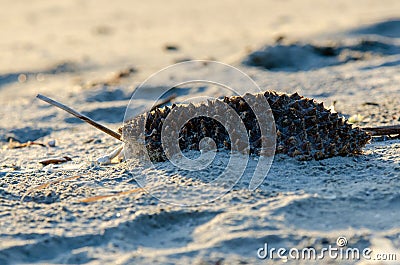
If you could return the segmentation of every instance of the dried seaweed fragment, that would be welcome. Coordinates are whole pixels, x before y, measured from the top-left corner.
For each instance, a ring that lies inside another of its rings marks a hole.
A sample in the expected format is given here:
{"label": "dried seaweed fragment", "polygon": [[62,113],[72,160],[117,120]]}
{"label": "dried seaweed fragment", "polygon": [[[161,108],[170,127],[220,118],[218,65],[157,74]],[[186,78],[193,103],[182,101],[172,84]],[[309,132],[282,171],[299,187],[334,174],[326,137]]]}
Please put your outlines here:
{"label": "dried seaweed fragment", "polygon": [[62,156],[64,157],[52,158],[46,159],[39,161],[39,163],[45,166],[51,164],[59,164],[64,163],[69,161],[73,161],[72,160],[71,158],[67,156]]}
{"label": "dried seaweed fragment", "polygon": [[[300,96],[296,93],[291,95],[282,94],[272,91],[266,91],[263,95],[269,103],[275,121],[276,133],[276,153],[286,154],[301,160],[321,159],[338,156],[361,153],[362,149],[371,139],[371,135],[357,127],[353,128],[345,119],[325,108],[322,103],[318,103],[314,100]],[[161,140],[161,129],[166,118],[176,106],[158,108],[135,118],[120,128],[123,141],[128,144],[140,134],[140,130],[144,124],[145,145],[152,161],[165,161],[166,157]],[[218,149],[229,149],[231,145],[230,138],[225,128],[216,120],[201,115],[205,107],[205,103],[195,106],[191,104],[186,107],[199,112],[199,116],[189,120],[181,129],[178,136],[181,150],[199,150],[200,141],[205,137],[211,137],[215,142]],[[250,148],[250,153],[260,154],[261,146],[259,125],[254,112],[241,96],[224,97],[224,102],[234,109],[245,125],[248,132]],[[208,106],[219,103],[217,101],[207,102]]]}
{"label": "dried seaweed fragment", "polygon": [[7,149],[16,149],[20,148],[29,147],[35,145],[36,145],[40,146],[45,147],[46,145],[42,143],[33,141],[29,141],[24,143],[21,143],[17,141],[13,141],[13,139],[10,139],[7,146],[4,147]]}

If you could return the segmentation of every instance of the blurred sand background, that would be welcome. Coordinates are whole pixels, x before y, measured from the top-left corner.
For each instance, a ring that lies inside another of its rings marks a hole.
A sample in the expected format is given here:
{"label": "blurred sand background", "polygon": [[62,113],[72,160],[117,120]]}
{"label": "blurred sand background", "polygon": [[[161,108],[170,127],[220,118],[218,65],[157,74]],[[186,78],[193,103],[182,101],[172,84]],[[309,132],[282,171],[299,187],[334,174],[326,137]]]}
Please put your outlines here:
{"label": "blurred sand background", "polygon": [[[133,173],[122,165],[100,166],[93,163],[98,156],[118,146],[117,141],[34,98],[39,93],[56,98],[115,129],[122,124],[124,113],[133,89],[153,73],[176,62],[192,59],[209,59],[235,65],[253,77],[262,88],[286,92],[295,92],[331,103],[336,101],[336,110],[347,117],[359,114],[363,117],[360,126],[400,124],[400,19],[400,1],[320,1],[227,1],[20,1],[2,0],[0,11],[0,142],[3,146],[0,156],[0,264],[36,263],[44,264],[262,264],[275,261],[257,259],[257,249],[267,242],[274,247],[321,247],[335,244],[336,237],[345,235],[351,247],[371,247],[375,253],[397,253],[398,263],[400,259],[400,206],[399,181],[400,143],[398,139],[379,138],[366,147],[364,155],[303,162],[283,156],[276,157],[266,182],[254,192],[249,191],[245,183],[240,183],[228,194],[214,203],[193,207],[174,206],[160,202],[147,193],[141,192],[85,203],[78,201],[92,196],[113,194],[137,188],[135,177],[140,177],[140,165]],[[286,65],[287,53],[275,41],[283,35],[288,43],[299,42],[305,45],[333,44],[344,58],[327,58],[314,53],[300,45],[292,51],[295,59],[292,65]],[[277,67],[273,69],[257,68],[243,63],[256,51],[268,55]],[[7,149],[9,138],[23,142],[36,140],[44,143],[56,139],[56,147],[35,146],[18,149]],[[37,162],[47,157],[70,156],[72,161],[57,167],[43,167]],[[343,261],[325,259],[318,263],[353,263],[382,264],[376,261]],[[28,192],[32,188],[57,179],[72,178]],[[164,170],[155,169],[151,173],[168,178]],[[290,262],[309,264],[310,260]],[[201,92],[188,90],[193,96]]]}

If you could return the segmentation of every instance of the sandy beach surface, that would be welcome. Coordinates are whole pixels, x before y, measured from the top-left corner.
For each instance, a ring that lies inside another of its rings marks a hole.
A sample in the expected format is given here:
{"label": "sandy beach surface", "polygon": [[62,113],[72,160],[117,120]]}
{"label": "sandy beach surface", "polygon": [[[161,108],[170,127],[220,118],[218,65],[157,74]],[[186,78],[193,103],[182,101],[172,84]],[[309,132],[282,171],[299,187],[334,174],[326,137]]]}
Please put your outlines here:
{"label": "sandy beach surface", "polygon": [[[0,11],[0,212],[0,264],[261,264],[286,262],[292,264],[400,264],[400,137],[376,137],[363,150],[361,155],[331,158],[318,161],[299,161],[284,155],[276,155],[265,181],[256,190],[249,190],[250,171],[256,167],[259,158],[251,156],[244,176],[226,195],[208,203],[203,203],[208,194],[225,190],[217,185],[200,196],[182,200],[179,206],[156,199],[154,193],[166,199],[187,186],[195,186],[197,181],[215,177],[227,160],[223,151],[217,163],[198,174],[185,175],[167,162],[146,169],[140,162],[99,165],[96,159],[118,147],[120,142],[62,111],[35,98],[38,93],[54,98],[115,130],[122,125],[126,108],[135,88],[152,74],[174,63],[195,59],[219,61],[236,67],[254,79],[261,89],[300,94],[323,102],[362,127],[400,124],[400,2],[395,0],[369,1],[320,0],[250,1],[112,1],[20,1],[2,0]],[[371,248],[371,258],[347,259],[325,255],[323,259],[297,259],[273,257],[258,258],[266,244],[271,248],[299,249],[312,248],[319,251],[330,246],[341,250]],[[177,90],[176,102],[203,95],[219,97],[227,93],[212,86],[186,86]],[[158,81],[160,86],[192,76],[206,79],[213,70],[209,63],[198,67],[190,67]],[[148,104],[158,87],[154,86],[133,104]],[[44,166],[38,161],[68,156],[67,163]],[[152,175],[151,193],[141,190],[138,180]],[[14,149],[10,141],[24,143],[32,141],[44,144]],[[246,84],[221,74],[221,80],[230,80],[237,88]],[[346,246],[338,247],[339,239],[347,241]]]}

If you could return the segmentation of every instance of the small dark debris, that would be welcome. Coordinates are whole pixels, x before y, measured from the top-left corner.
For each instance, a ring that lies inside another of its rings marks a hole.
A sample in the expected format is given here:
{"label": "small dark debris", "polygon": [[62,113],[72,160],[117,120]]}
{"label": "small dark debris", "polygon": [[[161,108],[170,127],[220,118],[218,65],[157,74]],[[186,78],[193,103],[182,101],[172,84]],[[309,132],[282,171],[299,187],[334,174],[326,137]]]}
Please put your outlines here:
{"label": "small dark debris", "polygon": [[181,58],[174,60],[174,63],[178,63],[190,61],[193,59],[191,58],[187,57],[185,58]]}
{"label": "small dark debris", "polygon": [[83,142],[85,144],[93,143],[94,144],[98,144],[102,142],[102,140],[100,139],[96,139],[92,138],[90,139],[89,139]]}
{"label": "small dark debris", "polygon": [[366,102],[361,105],[363,106],[379,106],[381,105],[375,102]]}
{"label": "small dark debris", "polygon": [[280,35],[276,37],[275,42],[277,44],[283,43],[281,42],[284,41],[286,38],[286,36],[282,35]]}
{"label": "small dark debris", "polygon": [[39,163],[45,166],[51,164],[59,164],[64,163],[69,161],[73,161],[71,160],[73,159],[67,156],[63,156],[65,157],[56,158],[52,158],[39,161]]}
{"label": "small dark debris", "polygon": [[168,51],[178,51],[179,49],[180,48],[176,45],[172,44],[168,44],[166,45],[165,45],[164,49]]}
{"label": "small dark debris", "polygon": [[97,26],[94,30],[94,33],[98,35],[111,35],[114,31],[112,27],[105,25],[99,25],[101,26]]}
{"label": "small dark debris", "polygon": [[119,71],[116,75],[116,78],[122,78],[130,76],[130,74],[138,72],[137,71],[137,69],[133,67],[129,67],[129,68]]}

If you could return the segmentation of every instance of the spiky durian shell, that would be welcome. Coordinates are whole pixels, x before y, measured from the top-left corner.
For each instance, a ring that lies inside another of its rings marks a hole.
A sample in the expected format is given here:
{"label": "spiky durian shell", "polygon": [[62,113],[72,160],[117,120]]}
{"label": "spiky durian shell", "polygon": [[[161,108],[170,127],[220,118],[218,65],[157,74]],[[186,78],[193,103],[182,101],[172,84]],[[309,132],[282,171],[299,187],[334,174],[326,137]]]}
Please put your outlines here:
{"label": "spiky durian shell", "polygon": [[[312,99],[302,97],[296,93],[291,95],[277,93],[273,91],[266,91],[264,95],[268,102],[275,120],[276,134],[276,153],[282,153],[302,160],[321,159],[338,156],[361,153],[362,149],[369,141],[371,136],[357,127],[353,128],[347,121],[336,113],[332,113],[321,104]],[[144,144],[152,161],[165,161],[166,157],[161,142],[161,131],[164,121],[175,105],[171,107],[158,108],[150,112],[141,115],[125,124],[120,128],[124,141],[129,144],[133,138],[137,138],[143,132],[139,132],[145,127]],[[179,145],[182,150],[199,149],[199,141],[205,137],[212,138],[219,149],[229,149],[231,145],[228,133],[220,123],[208,117],[199,116],[192,119],[184,125],[179,133]],[[224,97],[223,102],[232,107],[241,118],[249,134],[250,153],[259,154],[261,146],[260,135],[260,129],[255,115],[249,105],[240,96]],[[190,107],[201,108],[201,105],[196,107],[192,105]]]}

